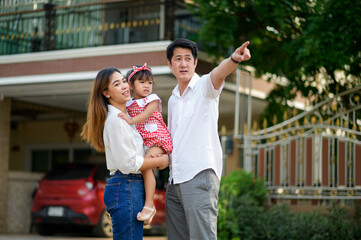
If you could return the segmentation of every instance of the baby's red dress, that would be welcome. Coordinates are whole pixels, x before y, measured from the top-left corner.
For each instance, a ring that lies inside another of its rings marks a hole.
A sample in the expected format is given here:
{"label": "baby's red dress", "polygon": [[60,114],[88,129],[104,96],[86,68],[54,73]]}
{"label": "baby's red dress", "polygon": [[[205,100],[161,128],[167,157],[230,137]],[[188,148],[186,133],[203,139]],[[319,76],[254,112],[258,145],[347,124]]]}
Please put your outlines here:
{"label": "baby's red dress", "polygon": [[172,144],[169,132],[163,120],[161,113],[162,106],[161,103],[161,99],[155,94],[151,94],[145,98],[141,99],[132,99],[127,102],[127,111],[130,116],[134,117],[143,112],[148,104],[153,101],[159,101],[158,111],[154,111],[152,115],[146,120],[142,122],[135,125],[136,129],[141,135],[143,139],[145,145],[150,147],[155,146],[162,147],[169,155],[172,151]]}

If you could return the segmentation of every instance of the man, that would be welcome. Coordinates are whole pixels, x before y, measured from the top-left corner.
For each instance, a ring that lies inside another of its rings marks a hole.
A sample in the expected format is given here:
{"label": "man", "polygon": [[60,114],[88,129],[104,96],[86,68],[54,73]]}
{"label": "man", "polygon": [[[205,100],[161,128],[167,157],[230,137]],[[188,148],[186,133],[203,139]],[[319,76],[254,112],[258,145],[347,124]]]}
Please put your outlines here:
{"label": "man", "polygon": [[222,169],[222,151],[217,130],[219,97],[226,77],[233,71],[240,62],[250,59],[250,52],[247,48],[248,41],[234,51],[230,57],[224,60],[208,74],[200,77],[194,72],[198,61],[198,49],[195,43],[186,39],[177,39],[167,47],[167,63],[177,80],[178,84],[174,89],[168,103],[168,126],[173,143],[173,152],[171,156],[170,176],[166,196],[166,211],[168,234],[168,240],[189,239],[201,240],[206,239],[217,239],[217,219],[218,211],[217,207],[219,187]]}

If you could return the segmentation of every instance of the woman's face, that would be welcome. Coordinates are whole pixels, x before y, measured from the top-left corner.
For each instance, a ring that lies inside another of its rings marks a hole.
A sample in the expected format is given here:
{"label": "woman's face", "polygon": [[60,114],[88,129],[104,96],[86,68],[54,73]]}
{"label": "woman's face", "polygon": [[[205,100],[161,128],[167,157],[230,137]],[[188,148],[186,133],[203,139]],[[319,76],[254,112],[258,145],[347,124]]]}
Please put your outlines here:
{"label": "woman's face", "polygon": [[125,105],[126,102],[130,100],[131,96],[130,97],[129,86],[127,81],[119,72],[115,72],[110,76],[110,80],[108,85],[108,89],[103,92],[103,95],[108,98],[110,104],[117,106]]}

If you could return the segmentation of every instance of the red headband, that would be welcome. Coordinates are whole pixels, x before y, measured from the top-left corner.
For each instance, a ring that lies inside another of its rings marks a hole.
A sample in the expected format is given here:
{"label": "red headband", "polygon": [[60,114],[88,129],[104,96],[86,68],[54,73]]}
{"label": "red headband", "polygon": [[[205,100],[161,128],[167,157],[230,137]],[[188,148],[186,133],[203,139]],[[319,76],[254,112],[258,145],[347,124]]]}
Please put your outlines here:
{"label": "red headband", "polygon": [[132,76],[136,73],[140,71],[146,71],[146,70],[150,72],[151,73],[152,73],[150,69],[151,68],[148,68],[146,63],[144,63],[144,65],[140,67],[133,66],[133,72],[129,75],[128,80],[130,80]]}

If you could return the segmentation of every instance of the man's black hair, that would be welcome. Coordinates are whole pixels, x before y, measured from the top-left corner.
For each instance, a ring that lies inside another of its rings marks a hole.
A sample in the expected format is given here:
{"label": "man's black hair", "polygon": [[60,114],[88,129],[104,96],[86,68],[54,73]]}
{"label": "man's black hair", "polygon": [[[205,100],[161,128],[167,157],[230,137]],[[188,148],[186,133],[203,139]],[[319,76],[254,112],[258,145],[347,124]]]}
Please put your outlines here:
{"label": "man's black hair", "polygon": [[198,56],[198,48],[196,43],[187,39],[182,38],[178,38],[180,39],[177,39],[170,44],[168,46],[166,52],[167,58],[170,63],[174,53],[174,49],[179,48],[183,48],[190,49],[192,53],[195,62]]}

